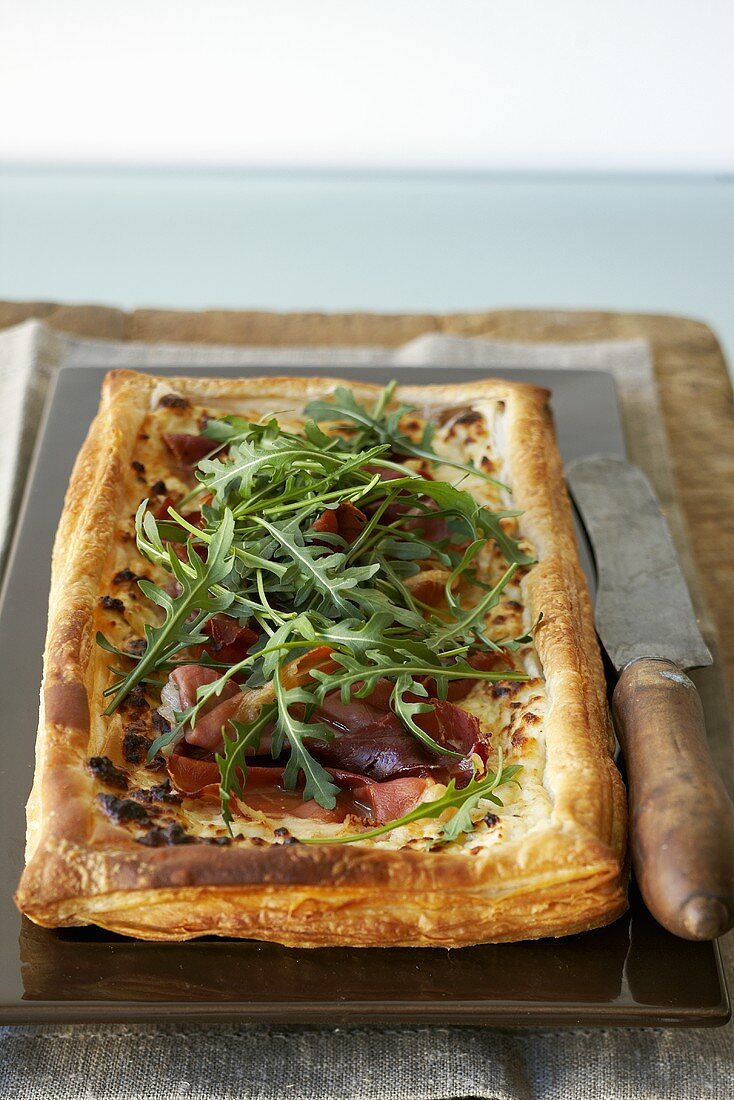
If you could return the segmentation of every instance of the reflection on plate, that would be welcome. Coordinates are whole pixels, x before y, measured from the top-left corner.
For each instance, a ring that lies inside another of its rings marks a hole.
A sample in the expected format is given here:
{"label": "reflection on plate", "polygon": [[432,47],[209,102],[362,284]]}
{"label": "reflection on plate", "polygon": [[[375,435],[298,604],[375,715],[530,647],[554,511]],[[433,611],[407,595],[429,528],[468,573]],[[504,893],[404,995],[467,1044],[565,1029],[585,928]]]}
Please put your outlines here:
{"label": "reflection on plate", "polygon": [[[202,1007],[202,1016],[235,1014],[240,1018],[340,1022],[393,1019],[473,1023],[521,1014],[523,1003],[543,1003],[547,1018],[565,1017],[584,1005],[583,1013],[611,1017],[626,1014],[640,1024],[654,1011],[658,1023],[662,1007],[673,1023],[677,1015],[694,1004],[721,1023],[722,1006],[717,995],[716,961],[708,945],[687,943],[664,932],[634,896],[631,913],[607,928],[557,940],[481,946],[450,951],[439,949],[292,949],[273,944],[208,938],[182,943],[155,943],[138,941],[92,928],[47,930],[23,920],[20,942],[25,1000],[39,1001],[114,1002],[119,1016],[155,1014],[153,1006],[163,1003]],[[662,986],[656,961],[664,948],[671,980]],[[682,987],[676,972],[683,967],[690,980]]]}

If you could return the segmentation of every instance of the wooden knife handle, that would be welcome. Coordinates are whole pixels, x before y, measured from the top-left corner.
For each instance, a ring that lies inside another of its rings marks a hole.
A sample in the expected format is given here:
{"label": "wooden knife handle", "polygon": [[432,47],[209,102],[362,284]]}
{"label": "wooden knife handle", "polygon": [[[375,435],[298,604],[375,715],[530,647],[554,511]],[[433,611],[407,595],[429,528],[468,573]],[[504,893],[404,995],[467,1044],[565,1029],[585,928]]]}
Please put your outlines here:
{"label": "wooden knife handle", "polygon": [[642,658],[624,668],[613,694],[613,712],[626,761],[630,800],[630,826],[633,867],[644,899],[658,922],[676,935],[691,940],[709,940],[721,935],[734,925],[734,808],[708,750],[702,705],[694,684],[678,666],[664,659]]}

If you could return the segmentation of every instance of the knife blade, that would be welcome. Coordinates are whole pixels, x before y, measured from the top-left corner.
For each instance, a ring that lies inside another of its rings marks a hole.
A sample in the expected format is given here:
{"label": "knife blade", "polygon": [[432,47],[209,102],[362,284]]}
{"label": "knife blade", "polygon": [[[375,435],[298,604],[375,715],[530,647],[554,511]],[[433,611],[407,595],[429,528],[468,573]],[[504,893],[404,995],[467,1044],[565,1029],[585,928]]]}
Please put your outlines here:
{"label": "knife blade", "polygon": [[656,919],[673,933],[688,939],[712,939],[734,926],[734,808],[711,758],[706,739],[703,710],[696,688],[684,670],[709,665],[713,659],[702,637],[670,533],[646,478],[638,469],[618,457],[594,456],[574,461],[566,470],[567,482],[595,555],[597,578],[595,614],[598,635],[619,676],[612,698],[612,710],[627,769],[630,807],[630,833],[633,865],[643,897]]}
{"label": "knife blade", "polygon": [[594,551],[597,576],[596,616],[598,629],[608,655],[618,671],[635,658],[648,656],[665,657],[682,667],[690,669],[711,664],[712,658],[701,634],[672,538],[649,483],[641,471],[623,459],[597,456],[573,462],[567,469],[567,479]]}

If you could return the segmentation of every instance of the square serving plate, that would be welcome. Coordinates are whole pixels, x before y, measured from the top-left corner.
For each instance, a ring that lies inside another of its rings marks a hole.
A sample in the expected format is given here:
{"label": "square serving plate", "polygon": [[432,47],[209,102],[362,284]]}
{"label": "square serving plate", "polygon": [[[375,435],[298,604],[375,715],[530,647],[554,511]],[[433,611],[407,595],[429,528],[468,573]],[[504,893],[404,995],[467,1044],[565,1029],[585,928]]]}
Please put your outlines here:
{"label": "square serving plate", "polygon": [[[0,1023],[175,1019],[347,1024],[416,1023],[518,1026],[715,1026],[729,1020],[729,1006],[717,945],[679,940],[656,924],[632,886],[630,912],[607,928],[562,939],[457,949],[293,949],[265,943],[208,938],[178,944],[139,941],[92,928],[47,930],[21,918],[11,899],[22,867],[25,828],[24,805],[31,785],[52,544],[71,467],[97,407],[105,367],[62,369],[48,403],[7,573],[0,610],[0,688],[2,737],[0,747]],[[550,388],[563,460],[595,452],[625,455],[624,440],[612,377],[597,371],[539,371],[512,369],[492,374]],[[263,374],[316,374],[385,382],[392,377],[411,382],[472,381],[487,371],[451,368],[281,368],[214,368],[208,373],[234,377]],[[582,538],[582,562],[593,582],[593,562]],[[155,374],[199,374],[203,371],[159,368]]]}

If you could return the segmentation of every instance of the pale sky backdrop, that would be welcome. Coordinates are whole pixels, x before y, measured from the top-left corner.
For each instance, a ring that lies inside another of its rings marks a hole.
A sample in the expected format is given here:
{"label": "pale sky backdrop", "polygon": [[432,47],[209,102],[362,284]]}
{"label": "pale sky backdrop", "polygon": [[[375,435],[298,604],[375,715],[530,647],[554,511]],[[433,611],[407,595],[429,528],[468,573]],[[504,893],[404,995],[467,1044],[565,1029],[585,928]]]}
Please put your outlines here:
{"label": "pale sky backdrop", "polygon": [[732,63],[734,4],[729,0],[211,0],[0,0],[0,160],[210,165],[480,169],[734,171]]}

